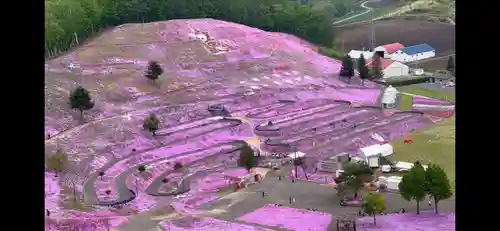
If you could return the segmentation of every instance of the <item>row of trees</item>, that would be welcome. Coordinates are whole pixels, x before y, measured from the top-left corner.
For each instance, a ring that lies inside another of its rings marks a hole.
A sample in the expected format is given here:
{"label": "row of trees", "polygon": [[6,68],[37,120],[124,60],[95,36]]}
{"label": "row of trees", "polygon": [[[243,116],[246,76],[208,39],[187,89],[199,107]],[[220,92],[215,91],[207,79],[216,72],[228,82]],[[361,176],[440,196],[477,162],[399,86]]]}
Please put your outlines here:
{"label": "row of trees", "polygon": [[425,169],[418,160],[411,169],[403,177],[399,185],[399,191],[403,198],[408,201],[415,200],[417,205],[417,215],[420,211],[420,203],[428,196],[433,199],[434,203],[435,212],[438,213],[438,205],[439,201],[450,198],[453,194],[449,179],[446,173],[439,165],[431,164]]}
{"label": "row of trees", "polygon": [[[442,200],[450,198],[453,194],[448,176],[440,166],[435,164],[430,164],[426,170],[418,160],[414,165],[403,177],[399,187],[400,193],[405,200],[410,201],[415,200],[417,204],[417,214],[420,214],[420,203],[428,196],[432,198],[434,202],[435,213],[438,213],[438,203]],[[334,179],[337,185],[337,192],[341,198],[345,197],[347,192],[353,193],[353,200],[359,200],[358,193],[364,188],[366,183],[373,181],[373,170],[364,162],[348,162],[343,167],[344,172],[338,177]],[[376,223],[376,215],[385,211],[386,207],[383,195],[379,193],[371,192],[364,196],[361,202],[362,212],[374,216],[374,223]]]}
{"label": "row of trees", "polygon": [[[357,66],[358,74],[364,85],[364,80],[368,79],[371,80],[380,79],[384,76],[382,60],[380,56],[374,54],[372,62],[367,65],[366,60],[362,53],[360,57],[357,61]],[[342,60],[342,66],[340,72],[340,76],[348,78],[350,82],[350,80],[355,74],[355,69],[353,60],[350,56],[346,54]]]}
{"label": "row of trees", "polygon": [[66,50],[75,44],[75,41],[85,39],[104,29],[125,23],[139,23],[174,19],[205,18],[212,18],[235,22],[263,29],[269,31],[274,31],[290,33],[314,43],[329,46],[333,44],[332,14],[324,12],[322,8],[318,8],[308,4],[302,4],[295,0],[255,0],[251,1],[245,0],[206,0],[202,1],[192,0],[114,0],[46,0],[45,5],[45,50],[47,54]]}

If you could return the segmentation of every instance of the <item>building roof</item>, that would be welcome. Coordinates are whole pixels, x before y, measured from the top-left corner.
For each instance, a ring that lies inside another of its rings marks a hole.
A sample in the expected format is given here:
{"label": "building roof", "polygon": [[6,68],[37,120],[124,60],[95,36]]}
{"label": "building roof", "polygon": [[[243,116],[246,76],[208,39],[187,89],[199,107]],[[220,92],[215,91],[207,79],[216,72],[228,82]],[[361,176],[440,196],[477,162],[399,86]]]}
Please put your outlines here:
{"label": "building roof", "polygon": [[[381,59],[382,69],[384,70],[388,67],[393,63],[395,62],[394,60],[386,59],[381,58],[380,61]],[[367,63],[367,65],[368,67],[373,68],[374,66],[373,60],[372,60]]]}
{"label": "building roof", "polygon": [[425,43],[423,44],[421,44],[407,47],[400,49],[403,53],[405,53],[409,55],[412,55],[425,52],[436,50],[434,48],[429,45]]}
{"label": "building roof", "polygon": [[366,59],[373,57],[371,56],[373,56],[373,52],[368,51],[352,50],[347,54],[353,59],[359,59],[362,53],[364,57]]}
{"label": "building roof", "polygon": [[405,47],[405,46],[400,43],[390,43],[392,44],[387,44],[382,46],[385,50],[386,52],[390,54],[395,52]]}

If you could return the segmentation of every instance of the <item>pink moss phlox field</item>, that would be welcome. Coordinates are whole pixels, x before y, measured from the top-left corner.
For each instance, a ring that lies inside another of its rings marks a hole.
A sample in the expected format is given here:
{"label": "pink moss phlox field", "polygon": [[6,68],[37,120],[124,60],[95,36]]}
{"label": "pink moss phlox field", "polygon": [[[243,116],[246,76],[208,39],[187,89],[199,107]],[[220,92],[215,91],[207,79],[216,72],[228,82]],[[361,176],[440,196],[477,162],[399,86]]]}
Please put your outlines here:
{"label": "pink moss phlox field", "polygon": [[104,217],[97,215],[93,215],[89,213],[83,213],[73,212],[71,218],[63,219],[59,219],[45,218],[45,231],[61,231],[65,230],[84,231],[108,231],[113,228],[123,223],[127,220],[127,217],[114,216],[112,217]]}
{"label": "pink moss phlox field", "polygon": [[165,230],[172,231],[271,231],[270,229],[266,229],[257,227],[253,227],[249,225],[239,224],[235,223],[231,223],[227,221],[219,220],[212,218],[205,218],[189,219],[189,217],[185,217],[176,220],[170,221],[163,221],[159,223],[160,227],[161,227]]}
{"label": "pink moss phlox field", "polygon": [[224,175],[230,177],[234,178],[238,178],[244,176],[248,174],[248,171],[246,169],[240,168],[232,168],[234,169],[229,169],[225,171],[224,170]]}
{"label": "pink moss phlox field", "polygon": [[45,172],[45,209],[48,209],[52,214],[53,212],[56,216],[60,212],[59,201],[61,193],[60,194],[61,188],[58,182],[59,178],[60,177],[56,178],[54,173]]}
{"label": "pink moss phlox field", "polygon": [[213,173],[215,174],[210,174],[205,177],[195,180],[197,181],[191,182],[195,184],[191,186],[191,188],[192,192],[201,193],[207,193],[216,192],[221,188],[227,187],[229,184],[228,180],[226,180],[223,174],[217,173]]}
{"label": "pink moss phlox field", "polygon": [[239,218],[236,220],[257,224],[273,227],[277,226],[296,231],[326,231],[332,219],[332,215],[324,213],[285,207],[278,207],[274,205],[267,205]]}
{"label": "pink moss phlox field", "polygon": [[422,212],[418,215],[410,213],[400,214],[394,214],[381,216],[377,216],[377,225],[373,226],[373,217],[365,217],[358,220],[357,224],[359,228],[357,230],[366,231],[455,231],[455,214],[436,214],[432,212]]}

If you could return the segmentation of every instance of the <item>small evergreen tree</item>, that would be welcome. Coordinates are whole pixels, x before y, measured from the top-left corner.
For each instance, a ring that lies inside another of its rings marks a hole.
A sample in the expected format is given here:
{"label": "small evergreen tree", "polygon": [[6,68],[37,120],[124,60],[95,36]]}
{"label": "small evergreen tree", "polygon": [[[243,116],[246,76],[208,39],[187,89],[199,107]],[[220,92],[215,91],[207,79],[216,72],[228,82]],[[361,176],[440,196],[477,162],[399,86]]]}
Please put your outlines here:
{"label": "small evergreen tree", "polygon": [[437,215],[438,212],[438,205],[439,201],[450,198],[453,194],[449,180],[446,173],[444,171],[439,165],[430,164],[425,172],[426,180],[426,185],[427,193],[433,198],[435,206],[435,211]]}
{"label": "small evergreen tree", "polygon": [[340,72],[340,76],[345,77],[347,77],[349,82],[354,75],[354,64],[352,58],[348,55],[347,54],[343,57],[342,62],[342,66]]}
{"label": "small evergreen tree", "polygon": [[64,172],[68,167],[69,162],[68,159],[67,154],[60,149],[58,149],[55,154],[54,154],[50,156],[46,157],[46,166],[48,170],[55,172],[55,175],[58,176],[58,174]]}
{"label": "small evergreen tree", "polygon": [[447,70],[452,73],[454,73],[455,67],[455,63],[453,57],[454,56],[450,56],[448,59],[446,69]]}
{"label": "small evergreen tree", "polygon": [[173,170],[177,170],[180,169],[184,167],[182,163],[178,162],[176,162],[173,167],[175,169]]}
{"label": "small evergreen tree", "polygon": [[377,55],[374,55],[374,58],[372,62],[371,75],[373,78],[374,79],[379,79],[383,78],[384,73],[383,71],[383,67],[381,57]]}
{"label": "small evergreen tree", "polygon": [[253,149],[247,144],[246,144],[240,149],[240,153],[239,158],[237,162],[238,166],[243,167],[248,171],[249,171],[254,167],[257,165],[256,157],[255,157]]}
{"label": "small evergreen tree", "polygon": [[143,128],[153,134],[153,136],[156,136],[156,132],[159,128],[160,122],[156,115],[155,114],[151,114],[145,118],[143,122]]}
{"label": "small evergreen tree", "polygon": [[78,109],[80,112],[80,117],[82,121],[83,119],[83,111],[92,109],[94,107],[94,103],[91,98],[89,91],[84,88],[80,86],[79,86],[71,92],[70,97],[69,97],[71,109]]}
{"label": "small evergreen tree", "polygon": [[367,66],[366,65],[366,61],[363,55],[362,53],[358,61],[358,68],[359,76],[362,80],[362,84],[364,85],[364,81],[370,77],[369,72],[369,70]]}
{"label": "small evergreen tree", "polygon": [[418,160],[411,169],[403,176],[402,180],[398,185],[400,193],[403,198],[408,201],[415,200],[417,205],[417,214],[421,213],[420,212],[420,202],[424,200],[427,193],[426,184],[426,175],[425,171],[423,167]]}
{"label": "small evergreen tree", "polygon": [[363,201],[361,205],[362,211],[365,213],[373,216],[374,225],[376,225],[376,214],[379,214],[386,210],[386,204],[385,199],[382,194],[378,193],[371,192],[363,198]]}
{"label": "small evergreen tree", "polygon": [[145,73],[145,77],[153,81],[154,84],[161,74],[163,74],[163,70],[161,66],[155,61],[150,61],[148,65],[148,67]]}

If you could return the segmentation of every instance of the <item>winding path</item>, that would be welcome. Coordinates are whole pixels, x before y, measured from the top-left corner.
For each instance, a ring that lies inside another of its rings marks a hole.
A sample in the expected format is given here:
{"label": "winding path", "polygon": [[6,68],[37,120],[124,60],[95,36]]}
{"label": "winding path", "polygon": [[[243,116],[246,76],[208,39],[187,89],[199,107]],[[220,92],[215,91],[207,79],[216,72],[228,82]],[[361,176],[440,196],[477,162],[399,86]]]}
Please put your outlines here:
{"label": "winding path", "polygon": [[377,0],[369,0],[362,3],[361,3],[360,7],[366,10],[362,12],[346,18],[334,22],[333,25],[335,25],[343,22],[363,15],[372,11],[374,9],[365,5],[365,4],[376,1],[379,1]]}

